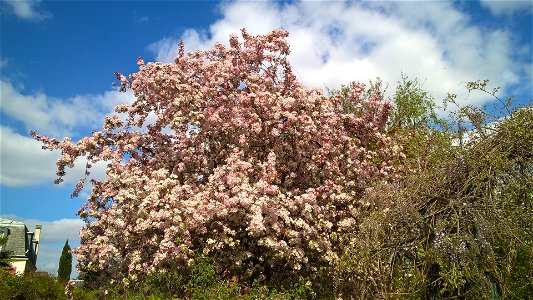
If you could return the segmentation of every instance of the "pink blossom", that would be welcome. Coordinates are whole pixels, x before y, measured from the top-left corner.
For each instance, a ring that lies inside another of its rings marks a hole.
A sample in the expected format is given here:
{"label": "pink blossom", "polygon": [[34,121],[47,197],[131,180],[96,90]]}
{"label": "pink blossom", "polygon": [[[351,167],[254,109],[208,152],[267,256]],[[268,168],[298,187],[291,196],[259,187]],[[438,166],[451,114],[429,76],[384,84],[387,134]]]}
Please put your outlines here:
{"label": "pink blossom", "polygon": [[[80,232],[81,246],[74,250],[81,268],[94,269],[114,268],[115,281],[130,285],[143,275],[172,266],[190,267],[196,254],[208,255],[230,272],[244,277],[259,273],[266,268],[285,266],[304,274],[312,270],[312,265],[326,265],[338,256],[338,240],[330,237],[335,230],[354,231],[357,225],[351,217],[359,206],[358,199],[374,182],[395,180],[400,175],[396,162],[402,155],[401,145],[388,135],[385,125],[391,106],[383,98],[378,88],[368,92],[362,84],[351,84],[348,97],[328,96],[318,89],[308,89],[298,82],[288,62],[289,49],[286,30],[275,30],[263,36],[253,36],[242,30],[243,43],[232,35],[229,48],[219,44],[209,50],[185,54],[182,45],[174,63],[146,63],[139,58],[139,71],[128,77],[116,72],[122,90],[131,88],[137,99],[133,103],[117,106],[115,112],[126,114],[126,119],[111,114],[104,120],[103,129],[74,143],[67,137],[62,141],[32,133],[48,150],[61,150],[62,157],[56,162],[59,181],[79,157],[88,157],[92,163],[103,161],[109,163],[106,179],[93,183],[90,197],[78,213],[87,223]],[[352,110],[339,106],[340,102],[351,103]],[[156,116],[156,120],[148,125],[148,115]],[[83,179],[75,191],[82,189]]]}

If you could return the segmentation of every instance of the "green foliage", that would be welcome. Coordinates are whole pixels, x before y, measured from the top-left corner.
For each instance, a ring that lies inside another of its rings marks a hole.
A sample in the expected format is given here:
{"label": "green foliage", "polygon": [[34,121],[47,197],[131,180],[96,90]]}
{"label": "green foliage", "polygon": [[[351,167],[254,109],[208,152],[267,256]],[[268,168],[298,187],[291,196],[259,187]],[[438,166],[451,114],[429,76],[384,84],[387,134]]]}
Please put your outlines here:
{"label": "green foliage", "polygon": [[11,266],[10,261],[11,261],[10,258],[11,252],[9,251],[3,250],[3,246],[6,245],[8,237],[7,236],[5,236],[0,237],[0,249],[1,247],[2,251],[0,251],[0,269],[5,269],[10,267]]}
{"label": "green foliage", "polygon": [[198,257],[194,266],[191,270],[190,279],[187,284],[187,290],[190,294],[190,292],[196,290],[202,290],[217,282],[218,278],[215,267],[213,262],[207,258],[203,257]]}
{"label": "green foliage", "polygon": [[426,129],[430,128],[441,127],[445,125],[445,121],[438,118],[435,111],[436,107],[434,100],[428,92],[422,89],[422,85],[416,78],[413,80],[409,80],[408,76],[402,74],[402,81],[400,81],[393,98],[395,108],[392,115],[391,122],[393,126],[397,126],[401,128],[418,129]]}
{"label": "green foliage", "polygon": [[[526,299],[533,294],[532,272],[533,268],[533,152],[533,109],[529,107],[518,109],[505,109],[510,113],[502,120],[494,124],[487,121],[495,118],[479,108],[459,108],[455,116],[463,121],[450,123],[458,127],[458,132],[470,129],[469,142],[456,145],[454,133],[431,127],[421,127],[407,137],[405,144],[407,156],[406,162],[411,170],[399,184],[380,184],[361,201],[369,203],[369,210],[364,216],[358,231],[351,234],[351,241],[334,267],[333,278],[339,294],[360,299]],[[487,88],[483,85],[469,85],[469,88]],[[410,110],[404,110],[410,121]]]}
{"label": "green foliage", "polygon": [[[405,75],[402,74],[402,81],[400,81],[393,97],[394,108],[391,114],[389,130],[403,138],[403,148],[405,156],[404,164],[410,172],[422,173],[425,170],[431,169],[442,163],[442,158],[449,158],[454,156],[450,153],[452,136],[449,130],[450,123],[443,119],[438,117],[436,111],[437,108],[431,95],[422,88],[422,84],[417,79],[411,80]],[[435,155],[428,155],[432,153]]]}
{"label": "green foliage", "polygon": [[77,287],[72,289],[72,298],[78,300],[88,300],[99,299],[103,297],[99,297],[101,291],[100,291],[96,289],[92,289],[84,287]]}
{"label": "green foliage", "polygon": [[9,273],[3,270],[0,270],[0,299],[15,299],[18,293],[20,293],[22,287],[24,283],[23,276],[16,276]]}
{"label": "green foliage", "polygon": [[60,257],[58,271],[58,281],[64,283],[71,279],[70,278],[72,267],[72,255],[70,252],[71,249],[68,243],[68,239],[67,239],[64,246],[62,250],[62,253]]}
{"label": "green foliage", "polygon": [[254,284],[250,286],[244,285],[235,277],[228,279],[218,272],[216,267],[212,260],[204,257],[197,257],[196,261],[189,274],[184,274],[174,270],[163,272],[155,273],[136,283],[136,285],[127,290],[121,289],[115,286],[110,286],[98,288],[77,287],[72,289],[73,299],[87,300],[94,299],[215,299],[240,299],[244,300],[261,299],[267,300],[288,299],[310,299],[317,298],[310,281],[303,278],[298,282],[289,288],[278,291],[274,288],[263,285]]}
{"label": "green foliage", "polygon": [[52,299],[56,300],[66,299],[63,285],[59,284],[52,276],[46,273],[39,272],[28,274],[23,276],[10,274],[4,271],[0,271],[0,299],[25,299],[23,300]]}
{"label": "green foliage", "polygon": [[160,272],[152,274],[146,278],[142,281],[136,284],[136,290],[137,290],[144,295],[153,295],[154,291],[162,297],[166,295],[171,295],[174,293],[178,293],[183,294],[183,287],[186,281],[183,275],[179,271],[171,270],[173,271]]}

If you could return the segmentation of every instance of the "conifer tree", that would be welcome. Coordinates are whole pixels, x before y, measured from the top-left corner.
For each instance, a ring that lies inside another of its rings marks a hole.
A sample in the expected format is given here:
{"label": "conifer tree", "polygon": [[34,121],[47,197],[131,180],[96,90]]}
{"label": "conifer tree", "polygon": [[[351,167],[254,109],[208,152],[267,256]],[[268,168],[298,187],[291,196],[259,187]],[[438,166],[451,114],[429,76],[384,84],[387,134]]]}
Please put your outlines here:
{"label": "conifer tree", "polygon": [[60,256],[58,272],[58,281],[61,282],[67,282],[70,278],[72,266],[72,255],[70,252],[71,249],[68,243],[68,239],[67,239],[63,248],[61,256]]}

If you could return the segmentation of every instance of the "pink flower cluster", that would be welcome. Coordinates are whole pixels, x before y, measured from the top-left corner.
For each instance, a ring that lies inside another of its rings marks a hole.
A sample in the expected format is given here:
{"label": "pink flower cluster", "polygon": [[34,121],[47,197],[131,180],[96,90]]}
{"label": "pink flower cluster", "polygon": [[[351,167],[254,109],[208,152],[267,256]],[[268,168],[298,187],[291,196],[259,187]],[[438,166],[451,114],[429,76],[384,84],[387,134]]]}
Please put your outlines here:
{"label": "pink flower cluster", "polygon": [[[182,48],[174,63],[146,63],[139,58],[139,71],[128,77],[117,73],[121,88],[132,88],[137,98],[132,104],[117,106],[117,114],[107,117],[102,130],[73,143],[67,137],[61,142],[35,133],[34,137],[43,142],[46,149],[61,149],[63,157],[57,161],[59,178],[77,157],[87,157],[90,162],[109,161],[106,180],[93,182],[91,196],[78,213],[87,223],[80,233],[81,246],[73,251],[82,267],[95,270],[113,268],[117,281],[131,282],[147,273],[191,266],[197,253],[212,257],[222,269],[245,278],[261,278],[280,270],[304,274],[328,264],[339,256],[340,234],[355,230],[357,216],[362,205],[358,200],[372,182],[395,180],[398,175],[396,163],[402,155],[400,146],[387,132],[385,126],[391,106],[377,89],[367,90],[364,85],[352,84],[347,95],[326,96],[318,89],[308,89],[298,82],[287,60],[289,49],[286,30],[275,30],[265,36],[252,36],[242,30],[243,42],[231,35],[229,48],[219,44],[210,50],[184,54]],[[147,121],[149,115],[157,116],[154,122]],[[120,119],[118,113],[128,114]]]}

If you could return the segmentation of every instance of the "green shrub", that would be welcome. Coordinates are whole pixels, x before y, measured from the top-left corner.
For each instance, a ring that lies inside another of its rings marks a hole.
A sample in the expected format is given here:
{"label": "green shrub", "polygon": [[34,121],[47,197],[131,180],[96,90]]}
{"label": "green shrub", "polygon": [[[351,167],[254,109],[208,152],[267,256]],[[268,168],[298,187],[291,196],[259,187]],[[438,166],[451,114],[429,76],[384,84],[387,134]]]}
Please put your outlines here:
{"label": "green shrub", "polygon": [[15,276],[10,274],[6,271],[0,269],[0,299],[15,299],[20,292],[23,285],[24,281],[22,276]]}
{"label": "green shrub", "polygon": [[73,288],[72,293],[74,299],[81,300],[106,299],[150,299],[154,300],[163,299],[190,299],[207,300],[211,299],[230,300],[237,299],[246,300],[311,299],[316,297],[309,280],[303,278],[298,282],[279,291],[264,285],[255,284],[250,287],[242,284],[236,278],[228,279],[219,274],[213,260],[203,257],[198,257],[195,264],[187,275],[176,270],[151,274],[127,289],[109,286],[100,288],[82,287]]}
{"label": "green shrub", "polygon": [[64,287],[56,281],[56,279],[47,273],[41,272],[31,273],[23,276],[10,274],[4,271],[0,271],[0,299],[15,299],[19,300],[48,299],[54,300],[59,299],[66,299],[64,292]]}
{"label": "green shrub", "polygon": [[73,299],[80,300],[92,300],[99,299],[99,291],[94,289],[89,289],[81,287],[74,287],[72,293]]}

